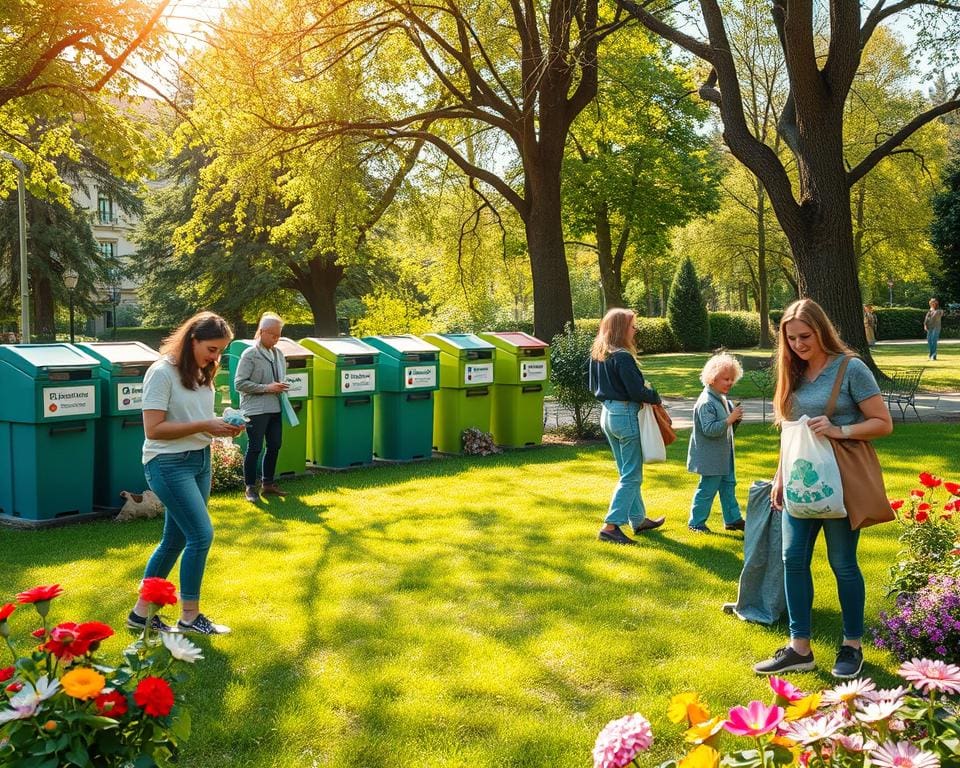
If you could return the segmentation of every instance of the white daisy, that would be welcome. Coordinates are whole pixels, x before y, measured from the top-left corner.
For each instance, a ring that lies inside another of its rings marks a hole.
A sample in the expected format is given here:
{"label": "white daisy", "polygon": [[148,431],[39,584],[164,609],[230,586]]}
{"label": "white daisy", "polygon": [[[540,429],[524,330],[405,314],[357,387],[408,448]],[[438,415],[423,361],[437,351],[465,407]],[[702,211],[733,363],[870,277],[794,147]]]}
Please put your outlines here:
{"label": "white daisy", "polygon": [[903,698],[909,691],[908,687],[901,686],[890,689],[878,689],[867,693],[862,697],[871,701],[895,701]]}
{"label": "white daisy", "polygon": [[834,713],[827,716],[814,716],[781,725],[780,733],[793,741],[807,745],[824,740],[829,738],[845,725],[844,717]]}
{"label": "white daisy", "polygon": [[901,708],[903,701],[899,700],[861,701],[857,703],[857,710],[854,714],[857,720],[867,723],[872,723],[887,719]]}
{"label": "white daisy", "polygon": [[849,734],[839,733],[833,739],[837,745],[852,753],[860,753],[873,750],[877,748],[877,743],[869,739],[865,739],[861,733],[853,733]]}
{"label": "white daisy", "polygon": [[870,757],[873,764],[882,768],[939,768],[940,762],[939,757],[934,753],[923,751],[908,742],[897,742],[887,741],[881,746],[871,752]]}
{"label": "white daisy", "polygon": [[848,705],[852,704],[855,700],[868,694],[875,690],[875,685],[873,681],[868,678],[859,678],[838,685],[831,689],[824,691],[821,700],[822,705],[829,706],[843,703]]}
{"label": "white daisy", "polygon": [[191,663],[204,658],[201,649],[183,636],[179,634],[169,633],[161,633],[163,643],[174,658]]}

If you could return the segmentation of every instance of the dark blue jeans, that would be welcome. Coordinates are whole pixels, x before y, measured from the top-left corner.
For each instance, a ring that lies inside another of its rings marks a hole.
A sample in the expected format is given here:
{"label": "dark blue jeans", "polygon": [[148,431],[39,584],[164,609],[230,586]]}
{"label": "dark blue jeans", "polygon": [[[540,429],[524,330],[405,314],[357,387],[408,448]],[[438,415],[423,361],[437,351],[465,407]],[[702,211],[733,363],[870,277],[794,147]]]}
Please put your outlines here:
{"label": "dark blue jeans", "polygon": [[210,448],[199,450],[157,455],[144,466],[145,476],[149,486],[165,506],[165,517],[162,539],[147,563],[144,576],[166,578],[182,553],[180,568],[180,596],[182,600],[199,600],[201,586],[207,555],[213,539],[213,529],[207,508],[211,484]]}
{"label": "dark blue jeans", "polygon": [[855,640],[862,638],[864,627],[865,583],[857,561],[857,549],[860,531],[851,530],[848,519],[801,519],[792,517],[784,510],[782,514],[784,579],[791,638],[811,638],[812,608],[814,593],[811,566],[815,543],[822,528],[825,536],[828,560],[836,579],[838,595],[841,609],[844,639]]}
{"label": "dark blue jeans", "polygon": [[[279,413],[257,414],[249,417],[246,433],[248,439],[243,468],[245,485],[255,485],[260,475],[265,483],[273,483],[277,460],[282,440],[282,417]],[[263,455],[262,468],[259,461],[265,438],[266,450]]]}

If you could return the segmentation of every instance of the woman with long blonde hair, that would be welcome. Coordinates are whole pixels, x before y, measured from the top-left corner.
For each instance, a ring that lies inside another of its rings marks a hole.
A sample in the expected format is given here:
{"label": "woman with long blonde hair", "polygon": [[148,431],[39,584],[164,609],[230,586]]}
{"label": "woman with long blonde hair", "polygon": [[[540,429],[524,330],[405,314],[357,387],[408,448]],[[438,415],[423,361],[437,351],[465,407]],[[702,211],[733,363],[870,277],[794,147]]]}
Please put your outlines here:
{"label": "woman with long blonde hair", "polygon": [[[808,416],[808,426],[818,436],[846,440],[871,440],[891,433],[892,421],[873,374],[859,358],[851,357],[843,374],[833,416],[825,415],[843,360],[851,354],[823,309],[811,299],[801,299],[786,307],[778,332],[777,379],[774,401],[775,424]],[[813,589],[811,563],[817,538],[823,529],[829,564],[835,576],[842,617],[843,638],[831,674],[842,679],[859,676],[863,663],[861,644],[864,623],[865,583],[856,558],[860,530],[852,530],[848,519],[793,518],[785,511],[783,501],[784,467],[778,466],[771,493],[772,507],[782,511],[784,579],[790,631],[789,643],[776,651],[772,657],[753,666],[756,673],[769,675],[815,668],[811,644]]]}
{"label": "woman with long blonde hair", "polygon": [[638,419],[639,409],[643,403],[658,404],[662,401],[654,389],[647,387],[636,359],[637,351],[635,342],[636,316],[631,309],[615,308],[608,311],[602,320],[592,348],[589,369],[590,390],[601,403],[601,427],[611,447],[620,477],[611,499],[607,515],[598,536],[599,541],[622,544],[637,544],[620,528],[629,522],[635,535],[663,524],[665,518],[648,518],[640,490],[642,482],[642,458]]}

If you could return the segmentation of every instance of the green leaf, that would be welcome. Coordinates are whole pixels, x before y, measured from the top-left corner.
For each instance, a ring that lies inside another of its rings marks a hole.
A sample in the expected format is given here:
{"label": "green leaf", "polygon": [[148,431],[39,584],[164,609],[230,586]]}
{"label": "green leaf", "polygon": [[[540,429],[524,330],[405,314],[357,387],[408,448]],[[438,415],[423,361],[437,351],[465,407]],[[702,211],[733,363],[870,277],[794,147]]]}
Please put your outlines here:
{"label": "green leaf", "polygon": [[189,710],[185,709],[180,709],[177,716],[173,719],[170,729],[172,734],[180,741],[184,741],[188,740],[191,732],[192,726],[191,716]]}

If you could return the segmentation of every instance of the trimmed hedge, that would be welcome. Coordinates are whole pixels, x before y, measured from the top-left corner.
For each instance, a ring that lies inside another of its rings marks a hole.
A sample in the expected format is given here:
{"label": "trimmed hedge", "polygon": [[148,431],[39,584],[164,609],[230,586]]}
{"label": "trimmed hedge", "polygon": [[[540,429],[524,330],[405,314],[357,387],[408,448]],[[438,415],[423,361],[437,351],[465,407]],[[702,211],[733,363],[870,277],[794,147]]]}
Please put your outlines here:
{"label": "trimmed hedge", "polygon": [[760,320],[758,313],[742,311],[732,312],[709,312],[711,346],[715,348],[722,347],[729,349],[740,349],[759,346]]}
{"label": "trimmed hedge", "polygon": [[[665,352],[676,352],[681,350],[666,318],[658,317],[642,317],[638,316],[636,320],[638,331],[636,338],[638,351],[642,354],[655,354]],[[576,327],[578,331],[587,332],[595,337],[599,329],[600,319],[594,318],[585,318],[576,320]]]}
{"label": "trimmed hedge", "polygon": [[120,342],[131,341],[139,341],[154,349],[158,350],[163,340],[172,333],[174,329],[170,327],[157,327],[137,326],[135,327],[118,327],[114,329],[107,329],[96,338],[101,341],[116,341]]}

